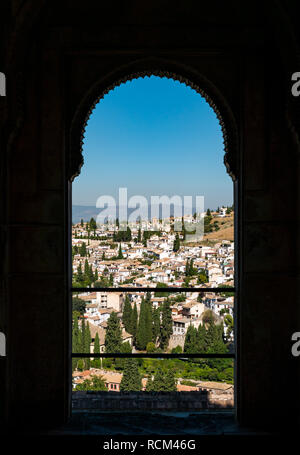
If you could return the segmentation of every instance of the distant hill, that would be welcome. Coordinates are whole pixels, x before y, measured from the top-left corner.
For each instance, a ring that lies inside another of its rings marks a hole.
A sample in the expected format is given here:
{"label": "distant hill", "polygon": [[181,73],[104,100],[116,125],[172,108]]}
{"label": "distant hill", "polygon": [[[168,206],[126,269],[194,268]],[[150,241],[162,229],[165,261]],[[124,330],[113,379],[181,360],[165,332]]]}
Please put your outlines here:
{"label": "distant hill", "polygon": [[[212,213],[213,217],[211,223],[212,225],[215,221],[219,227],[219,230],[214,230],[212,232],[205,234],[203,240],[206,241],[212,241],[227,240],[234,241],[234,217],[233,213],[223,218],[219,217],[214,213]],[[93,206],[72,205],[72,223],[79,223],[83,219],[85,223],[92,218],[96,219],[98,214],[101,212],[101,209]]]}
{"label": "distant hill", "polygon": [[95,220],[100,210],[94,206],[89,206],[73,205],[72,208],[72,222],[75,223],[79,223],[83,218],[84,222],[90,221],[93,216]]}
{"label": "distant hill", "polygon": [[234,241],[234,215],[232,212],[231,214],[226,216],[227,217],[218,217],[213,214],[212,220],[210,224],[212,224],[216,222],[219,228],[219,230],[215,230],[212,232],[204,234],[204,240],[225,240]]}
{"label": "distant hill", "polygon": [[[75,223],[79,223],[82,218],[84,222],[91,221],[89,220],[93,217],[95,219],[102,209],[94,206],[73,205],[72,208],[72,222]],[[149,204],[148,213],[149,219],[151,219],[151,209]],[[171,215],[175,214],[174,213],[174,209],[173,205],[171,205],[170,210]],[[196,209],[190,209],[192,210],[187,210],[186,214],[187,213],[194,213]],[[135,210],[134,208],[132,209],[128,209],[128,215]],[[161,217],[162,211],[162,207],[159,207],[159,213]],[[118,205],[117,207],[117,213],[118,211]]]}

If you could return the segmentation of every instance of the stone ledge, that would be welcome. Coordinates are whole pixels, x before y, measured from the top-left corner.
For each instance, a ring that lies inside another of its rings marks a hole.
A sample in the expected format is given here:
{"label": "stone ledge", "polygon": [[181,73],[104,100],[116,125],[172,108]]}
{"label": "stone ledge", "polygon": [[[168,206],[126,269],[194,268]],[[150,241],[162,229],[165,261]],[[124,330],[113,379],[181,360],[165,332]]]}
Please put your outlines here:
{"label": "stone ledge", "polygon": [[149,410],[162,411],[166,410],[171,411],[198,411],[208,409],[233,409],[233,400],[221,400],[217,401],[211,397],[209,393],[203,391],[181,392],[97,392],[89,391],[87,392],[79,391],[72,394],[72,410],[99,410],[103,411],[110,410]]}

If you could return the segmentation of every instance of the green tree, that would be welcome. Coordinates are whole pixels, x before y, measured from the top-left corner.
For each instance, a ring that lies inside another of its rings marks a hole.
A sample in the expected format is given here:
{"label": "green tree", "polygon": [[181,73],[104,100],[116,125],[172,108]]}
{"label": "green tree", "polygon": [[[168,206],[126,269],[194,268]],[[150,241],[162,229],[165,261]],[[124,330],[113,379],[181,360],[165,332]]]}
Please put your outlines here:
{"label": "green tree", "polygon": [[98,281],[98,272],[96,268],[94,276],[94,282]]}
{"label": "green tree", "polygon": [[164,391],[169,392],[176,391],[177,389],[176,385],[175,374],[173,370],[172,369],[168,369],[165,375],[164,387]]}
{"label": "green tree", "polygon": [[87,255],[87,251],[85,242],[83,242],[80,247],[79,250],[80,255],[81,257],[85,257]]}
{"label": "green tree", "polygon": [[77,273],[76,280],[81,286],[84,282],[84,277],[83,275],[81,262],[80,262],[77,268]]}
{"label": "green tree", "polygon": [[85,301],[77,296],[73,296],[72,301],[72,311],[76,311],[80,313],[80,314],[84,314],[85,313],[86,303]]}
{"label": "green tree", "polygon": [[154,374],[154,378],[152,381],[152,378],[148,378],[147,384],[146,387],[146,391],[153,392],[165,392],[176,391],[177,389],[176,385],[175,374],[173,370],[169,368],[165,373],[160,366],[158,368]]}
{"label": "green tree", "polygon": [[176,252],[180,249],[180,241],[178,232],[177,231],[175,238],[173,246],[173,251]]}
{"label": "green tree", "polygon": [[[91,337],[89,325],[88,321],[87,323],[84,335],[84,352],[89,354],[90,353]],[[85,361],[85,367],[87,370],[90,369],[90,362],[91,364],[90,358],[86,358]]]}
{"label": "green tree", "polygon": [[141,230],[140,226],[138,231],[137,242],[140,243],[141,243]]}
{"label": "green tree", "polygon": [[[79,338],[80,334],[79,333],[78,316],[77,316],[73,318],[72,331],[72,352],[75,353],[80,353],[80,342]],[[73,371],[77,368],[78,360],[77,358],[72,358],[72,371]]]}
{"label": "green tree", "polygon": [[90,283],[90,269],[89,264],[87,259],[85,259],[84,268],[84,281],[88,283],[89,285]]}
{"label": "green tree", "polygon": [[208,282],[208,279],[204,269],[201,269],[199,272],[197,282],[198,284],[202,284]]}
{"label": "green tree", "polygon": [[[127,342],[121,344],[120,351],[120,353],[125,354],[125,353],[128,354],[132,353],[132,348],[131,344],[127,341]],[[117,358],[115,364],[116,369],[120,369],[123,370],[125,366],[126,360],[126,358]]]}
{"label": "green tree", "polygon": [[[98,333],[96,333],[94,341],[94,353],[96,354],[100,354],[100,344],[99,337]],[[94,367],[96,368],[100,368],[101,364],[100,358],[95,358],[93,362]]]}
{"label": "green tree", "polygon": [[123,375],[120,385],[120,391],[141,391],[142,387],[141,375],[140,374],[138,368],[138,362],[134,359],[126,359]]}
{"label": "green tree", "polygon": [[138,324],[136,340],[136,345],[139,350],[145,350],[148,342],[152,341],[152,320],[151,307],[148,301],[142,299]]}
{"label": "green tree", "polygon": [[190,325],[189,324],[185,337],[184,348],[184,352],[190,354],[197,353],[197,330],[194,326]]}
{"label": "green tree", "polygon": [[200,324],[198,328],[197,335],[197,351],[198,353],[202,353],[206,352],[207,348],[206,339],[206,329],[204,325]]}
{"label": "green tree", "polygon": [[172,348],[171,353],[174,354],[181,354],[183,351],[182,347],[179,345],[178,345],[174,348]]}
{"label": "green tree", "polygon": [[138,323],[138,316],[136,303],[134,303],[133,309],[131,315],[130,323],[129,332],[133,337],[133,341],[135,345],[136,344],[136,340]]}
{"label": "green tree", "polygon": [[126,241],[131,241],[132,239],[131,228],[130,230],[129,226],[127,226],[126,235]]}
{"label": "green tree", "polygon": [[146,348],[147,353],[154,353],[156,349],[155,344],[152,342],[148,342]]}
{"label": "green tree", "polygon": [[173,328],[172,311],[170,307],[170,302],[168,299],[164,301],[162,308],[162,319],[161,323],[160,340],[160,345],[161,349],[166,350],[168,346],[170,337],[173,332]]}
{"label": "green tree", "polygon": [[124,304],[122,320],[126,331],[129,333],[132,333],[130,332],[131,328],[131,320],[132,310],[133,312],[131,305],[128,295],[126,295]]}
{"label": "green tree", "polygon": [[95,219],[93,217],[90,219],[89,226],[90,230],[94,230],[97,229],[97,225]]}
{"label": "green tree", "polygon": [[123,259],[122,249],[121,248],[121,243],[119,246],[118,257],[118,259]]}
{"label": "green tree", "polygon": [[153,308],[152,311],[152,340],[155,345],[160,334],[160,316],[161,312],[159,307],[157,308]]}
{"label": "green tree", "polygon": [[77,391],[107,391],[107,387],[105,386],[105,382],[102,376],[97,376],[93,375],[91,379],[87,379],[83,381],[83,383],[77,385],[75,389]]}
{"label": "green tree", "polygon": [[182,217],[182,231],[183,241],[187,240],[186,239],[186,230],[184,221],[184,217]]}
{"label": "green tree", "polygon": [[190,276],[190,266],[189,259],[187,259],[185,267],[185,274],[186,276]]}
{"label": "green tree", "polygon": [[89,266],[88,277],[90,284],[94,282],[95,280],[95,279],[93,271],[92,265]]}
{"label": "green tree", "polygon": [[120,321],[118,317],[116,312],[112,312],[108,320],[107,321],[107,326],[105,340],[105,351],[108,353],[119,353],[121,348],[122,342],[122,333],[120,325]]}
{"label": "green tree", "polygon": [[[150,391],[158,392],[163,391],[164,391],[165,385],[165,375],[163,371],[159,366],[154,376],[153,382]],[[150,388],[150,383],[149,386]]]}

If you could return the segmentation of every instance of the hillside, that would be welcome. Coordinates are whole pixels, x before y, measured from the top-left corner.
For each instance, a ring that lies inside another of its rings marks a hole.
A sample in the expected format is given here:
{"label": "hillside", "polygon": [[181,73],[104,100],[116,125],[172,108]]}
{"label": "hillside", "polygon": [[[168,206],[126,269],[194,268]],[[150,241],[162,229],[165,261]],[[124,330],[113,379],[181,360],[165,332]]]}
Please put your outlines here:
{"label": "hillside", "polygon": [[212,213],[212,219],[210,224],[212,225],[216,224],[219,228],[219,230],[214,230],[211,232],[204,234],[204,241],[225,240],[234,241],[234,213],[232,213],[223,218],[217,217],[215,213]]}

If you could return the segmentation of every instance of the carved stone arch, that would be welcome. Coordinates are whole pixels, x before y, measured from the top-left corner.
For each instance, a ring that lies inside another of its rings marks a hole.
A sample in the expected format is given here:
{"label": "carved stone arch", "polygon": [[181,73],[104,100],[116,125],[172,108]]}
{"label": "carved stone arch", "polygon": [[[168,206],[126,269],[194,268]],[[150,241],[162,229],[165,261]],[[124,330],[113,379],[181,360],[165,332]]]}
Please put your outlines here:
{"label": "carved stone arch", "polygon": [[224,163],[228,173],[235,182],[238,174],[238,128],[233,114],[227,102],[215,85],[204,76],[192,68],[172,62],[155,58],[149,58],[136,61],[129,65],[123,66],[103,77],[94,84],[79,105],[72,120],[70,128],[70,141],[68,177],[72,182],[80,173],[81,168],[84,162],[82,151],[85,129],[88,121],[95,107],[101,99],[113,89],[128,81],[139,78],[153,75],[173,79],[185,84],[193,89],[203,97],[214,111],[219,121],[223,133],[224,153]]}

